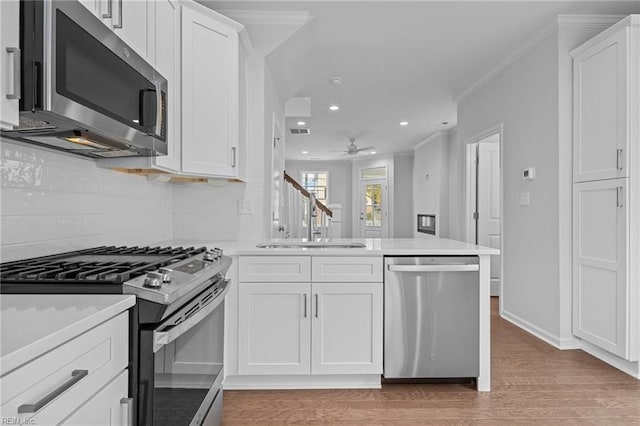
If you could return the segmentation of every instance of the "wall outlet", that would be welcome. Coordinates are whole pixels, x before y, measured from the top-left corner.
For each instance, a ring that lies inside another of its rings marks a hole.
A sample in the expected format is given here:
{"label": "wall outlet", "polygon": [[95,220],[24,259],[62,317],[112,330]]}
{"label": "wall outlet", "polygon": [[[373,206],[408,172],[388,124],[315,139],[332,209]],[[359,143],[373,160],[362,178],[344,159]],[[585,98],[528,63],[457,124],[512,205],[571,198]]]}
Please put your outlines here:
{"label": "wall outlet", "polygon": [[240,199],[242,200],[238,200],[238,210],[239,214],[250,215],[254,213],[254,209],[253,200],[251,199]]}
{"label": "wall outlet", "polygon": [[530,193],[528,192],[522,192],[524,193],[520,193],[520,206],[529,206],[530,204]]}

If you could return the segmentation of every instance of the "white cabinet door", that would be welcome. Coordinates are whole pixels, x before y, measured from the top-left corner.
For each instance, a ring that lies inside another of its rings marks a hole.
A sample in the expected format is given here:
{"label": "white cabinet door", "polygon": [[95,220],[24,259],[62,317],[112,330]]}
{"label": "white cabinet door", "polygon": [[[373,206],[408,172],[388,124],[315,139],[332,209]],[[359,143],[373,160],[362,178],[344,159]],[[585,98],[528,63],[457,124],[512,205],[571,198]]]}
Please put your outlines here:
{"label": "white cabinet door", "polygon": [[312,339],[311,370],[312,374],[382,374],[383,336],[383,283],[313,283],[312,288],[313,295],[312,306]]}
{"label": "white cabinet door", "polygon": [[153,13],[151,9],[154,5],[154,1],[140,0],[108,0],[113,2],[112,6],[113,10],[110,24],[115,33],[141,56],[151,62],[153,54],[152,50],[153,40],[153,35],[150,31],[150,24],[149,20],[153,18]]}
{"label": "white cabinet door", "polygon": [[184,6],[182,12],[182,132],[183,136],[182,169],[184,173],[225,177],[236,177],[238,131],[238,63],[238,34],[236,30],[216,18],[214,13],[203,13]]}
{"label": "white cabinet door", "polygon": [[629,95],[629,28],[625,27],[611,36],[577,53],[574,58],[574,182],[623,177],[628,176],[629,131],[628,112]]}
{"label": "white cabinet door", "polygon": [[61,423],[70,426],[106,426],[125,425],[132,424],[127,420],[129,416],[133,416],[131,402],[127,403],[126,399],[128,395],[128,370],[124,370],[118,377],[108,384],[66,419]]}
{"label": "white cabinet door", "polygon": [[574,218],[573,222],[574,248],[573,331],[575,335],[621,357],[629,359],[629,325],[630,305],[627,277],[627,264],[629,231],[628,222],[628,193],[627,178],[598,181],[574,184]]}
{"label": "white cabinet door", "polygon": [[0,127],[3,129],[11,129],[18,124],[19,118],[19,99],[20,93],[19,89],[20,81],[19,20],[19,0],[4,0],[0,2],[0,55],[1,59],[0,64]]}
{"label": "white cabinet door", "polygon": [[239,334],[238,351],[238,372],[242,375],[310,374],[310,339],[311,335],[310,310],[310,283],[239,283],[239,315],[238,322]]}
{"label": "white cabinet door", "polygon": [[168,151],[167,155],[153,158],[154,165],[158,168],[172,172],[180,172],[181,163],[180,102],[180,8],[177,0],[158,0],[155,5],[155,58],[156,68],[162,76],[168,80],[168,92],[167,131]]}

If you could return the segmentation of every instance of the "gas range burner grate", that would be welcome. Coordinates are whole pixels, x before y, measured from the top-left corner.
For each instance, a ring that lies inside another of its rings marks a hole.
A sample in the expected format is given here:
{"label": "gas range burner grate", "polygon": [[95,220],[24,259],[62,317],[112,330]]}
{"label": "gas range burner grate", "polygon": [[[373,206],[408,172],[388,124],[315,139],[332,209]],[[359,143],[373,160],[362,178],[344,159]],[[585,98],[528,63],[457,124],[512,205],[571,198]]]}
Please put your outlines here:
{"label": "gas range burner grate", "polygon": [[0,264],[0,281],[3,285],[15,283],[60,284],[121,284],[138,276],[206,251],[205,247],[196,248],[170,247],[127,247],[105,246],[90,249]]}

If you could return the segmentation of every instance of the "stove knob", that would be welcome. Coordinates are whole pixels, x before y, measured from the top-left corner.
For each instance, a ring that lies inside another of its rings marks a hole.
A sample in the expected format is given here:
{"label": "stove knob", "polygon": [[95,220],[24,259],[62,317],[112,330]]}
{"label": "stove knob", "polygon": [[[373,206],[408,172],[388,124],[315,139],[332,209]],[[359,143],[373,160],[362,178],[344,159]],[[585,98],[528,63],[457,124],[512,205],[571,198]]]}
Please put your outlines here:
{"label": "stove knob", "polygon": [[161,274],[162,274],[162,281],[163,283],[167,283],[171,282],[172,278],[173,270],[168,268],[161,268],[157,271]]}
{"label": "stove knob", "polygon": [[215,260],[216,260],[215,252],[212,250],[208,250],[204,253],[203,258],[204,261],[212,262]]}
{"label": "stove knob", "polygon": [[162,274],[158,272],[148,272],[146,276],[144,281],[144,285],[145,287],[154,288],[160,288],[162,284],[163,280],[163,274]]}

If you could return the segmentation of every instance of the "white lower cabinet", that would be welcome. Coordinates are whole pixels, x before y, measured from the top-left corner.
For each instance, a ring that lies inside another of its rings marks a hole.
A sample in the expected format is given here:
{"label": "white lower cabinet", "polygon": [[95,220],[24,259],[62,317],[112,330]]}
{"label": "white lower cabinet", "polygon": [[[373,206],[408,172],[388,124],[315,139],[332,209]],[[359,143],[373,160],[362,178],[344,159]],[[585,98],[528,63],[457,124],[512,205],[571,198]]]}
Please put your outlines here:
{"label": "white lower cabinet", "polygon": [[97,393],[70,416],[62,422],[64,425],[75,426],[102,426],[125,425],[131,424],[129,419],[133,414],[131,400],[122,396],[127,395],[128,389],[128,372],[125,370],[115,379]]}
{"label": "white lower cabinet", "polygon": [[365,374],[382,372],[383,302],[383,288],[381,283],[314,283],[312,287],[313,293],[313,304],[311,359],[311,374]]}
{"label": "white lower cabinet", "polygon": [[238,370],[239,374],[310,374],[310,353],[311,331],[309,299],[311,287],[310,283],[240,283],[239,292],[239,349]]}
{"label": "white lower cabinet", "polygon": [[630,290],[627,275],[627,261],[629,230],[627,216],[628,202],[627,178],[578,183],[574,184],[574,315],[573,322],[575,335],[625,359],[630,359],[636,355],[631,353],[631,344],[635,339],[631,332],[630,316],[634,301],[629,295]]}
{"label": "white lower cabinet", "polygon": [[18,0],[4,0],[0,2],[0,53],[0,129],[13,129],[13,127],[18,125],[19,119],[20,73],[19,15],[20,9],[20,4]]}
{"label": "white lower cabinet", "polygon": [[[383,333],[383,282],[269,282],[267,273],[264,282],[239,282],[238,329],[238,375],[377,375],[382,373]],[[254,256],[240,259],[239,265],[246,271],[252,271],[252,261],[263,268],[266,262],[287,263],[287,256]],[[246,277],[254,275],[243,273],[241,269],[240,275]],[[290,257],[298,263],[301,257]],[[356,258],[350,264],[360,264]],[[375,263],[378,259],[368,258]],[[314,257],[312,264],[316,264]]]}
{"label": "white lower cabinet", "polygon": [[128,312],[123,312],[109,320],[2,376],[1,387],[1,405],[0,410],[3,418],[16,418],[24,424],[38,424],[115,425],[128,424],[130,405],[128,401],[128,372],[127,367],[129,359],[128,342]]}

